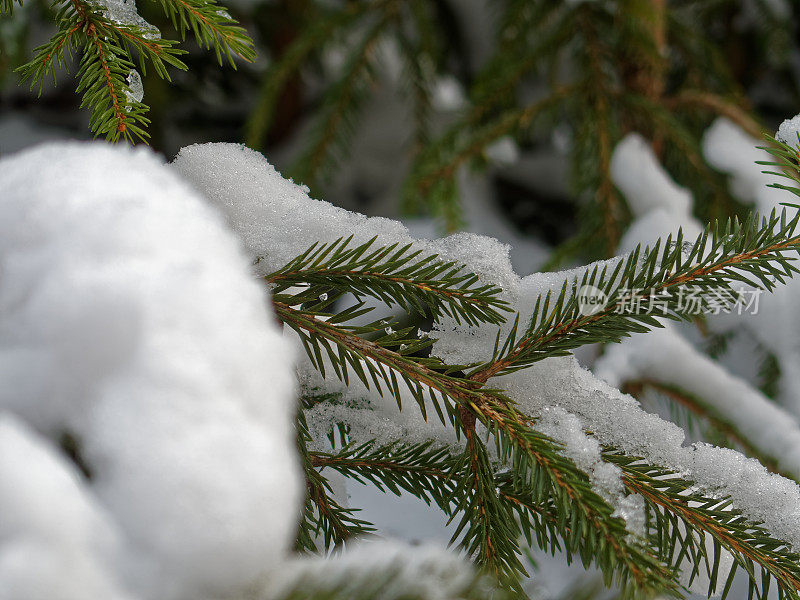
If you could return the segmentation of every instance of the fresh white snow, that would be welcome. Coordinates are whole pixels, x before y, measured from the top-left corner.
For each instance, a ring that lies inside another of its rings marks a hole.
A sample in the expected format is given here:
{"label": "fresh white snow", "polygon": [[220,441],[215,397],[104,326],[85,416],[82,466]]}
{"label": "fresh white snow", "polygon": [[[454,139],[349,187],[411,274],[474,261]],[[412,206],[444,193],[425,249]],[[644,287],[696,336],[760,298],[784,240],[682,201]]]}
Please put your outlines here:
{"label": "fresh white snow", "polygon": [[[54,445],[65,432],[79,440],[81,455],[93,476],[75,480],[70,494],[85,504],[102,508],[118,535],[124,557],[109,572],[139,598],[177,599],[226,594],[261,577],[268,566],[281,558],[293,542],[302,487],[294,453],[292,353],[270,315],[260,286],[249,276],[249,261],[219,215],[149,151],[76,143],[45,145],[0,161],[0,379],[0,412],[26,422],[49,440],[37,440],[37,446]],[[101,581],[86,577],[86,587],[74,591],[73,598],[96,598]],[[0,506],[0,515],[21,501],[10,488]],[[0,535],[0,555],[17,548]],[[86,550],[85,570],[94,569],[93,555]],[[49,547],[40,560],[49,561],[56,547]]]}
{"label": "fresh white snow", "polygon": [[[416,240],[400,222],[355,214],[309,197],[307,189],[282,177],[260,154],[235,144],[205,144],[184,148],[169,168],[149,152],[91,144],[47,145],[0,161],[0,395],[0,597],[6,579],[25,592],[8,598],[43,598],[67,569],[75,574],[64,598],[175,599],[223,597],[263,587],[268,595],[276,567],[285,583],[330,568],[331,575],[392,564],[400,567],[404,580],[429,590],[448,590],[472,574],[450,554],[391,545],[357,548],[337,561],[285,561],[295,533],[302,487],[294,450],[295,368],[304,387],[342,394],[339,405],[322,404],[306,413],[318,448],[333,422],[348,420],[354,440],[429,440],[455,446],[453,431],[441,425],[429,405],[427,423],[410,395],[404,392],[402,406],[356,383],[347,389],[331,375],[326,381],[314,373],[291,331],[281,333],[269,311],[267,291],[255,276],[275,270],[314,243],[354,235],[356,242],[412,244],[425,252],[461,262],[487,282],[496,283],[525,321],[538,295],[580,275],[587,268],[521,277],[512,270],[508,246],[488,237],[461,233],[441,240]],[[713,403],[788,471],[800,473],[797,424],[746,383],[704,357],[671,325],[661,332],[638,336],[608,350],[594,367],[607,382],[579,365],[573,356],[549,359],[489,383],[504,389],[587,474],[596,491],[610,502],[635,536],[644,532],[643,500],[625,493],[618,468],[602,462],[601,447],[606,444],[682,474],[708,494],[731,496],[738,511],[800,549],[800,487],[734,451],[687,443],[680,427],[644,411],[636,400],[613,387],[638,377],[677,384]],[[622,244],[629,248],[683,228],[689,238],[701,227],[692,215],[692,196],[671,181],[641,138],[631,133],[614,152],[611,175],[631,206],[635,221]],[[497,326],[465,327],[444,319],[432,333],[435,355],[460,363],[486,360],[497,335]],[[764,181],[733,159],[738,132],[722,125],[706,137],[707,153],[739,180],[738,189],[765,207],[779,198],[760,193]],[[65,432],[75,437],[89,479],[56,448]],[[791,357],[791,328],[773,348]],[[756,322],[774,330],[778,316]],[[58,503],[37,502],[41,495],[59,496]],[[443,568],[420,573],[429,559]],[[41,578],[33,578],[31,564],[42,564]],[[734,326],[719,318],[714,327]]]}

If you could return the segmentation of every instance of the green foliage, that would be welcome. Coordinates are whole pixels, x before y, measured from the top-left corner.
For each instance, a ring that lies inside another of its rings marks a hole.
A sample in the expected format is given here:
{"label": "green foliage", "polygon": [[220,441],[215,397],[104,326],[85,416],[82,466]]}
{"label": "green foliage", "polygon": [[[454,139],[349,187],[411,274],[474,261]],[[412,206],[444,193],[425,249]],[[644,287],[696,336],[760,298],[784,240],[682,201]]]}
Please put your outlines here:
{"label": "green foliage", "polygon": [[[687,284],[707,293],[742,282],[770,291],[798,271],[792,263],[799,248],[798,219],[783,212],[707,228],[692,244],[680,235],[586,271],[582,277],[565,281],[558,293],[544,292],[537,300],[529,324],[521,329],[518,316],[503,343],[499,334],[492,358],[486,364],[450,365],[423,354],[430,342],[419,340],[410,328],[394,330],[384,321],[349,326],[347,321],[370,312],[361,299],[366,295],[407,311],[457,319],[477,327],[501,324],[506,305],[498,299],[499,289],[481,285],[459,266],[397,246],[378,247],[375,240],[353,247],[350,239],[313,247],[265,279],[275,287],[274,301],[279,318],[300,333],[312,364],[324,374],[326,361],[346,383],[349,369],[387,391],[402,405],[401,381],[424,412],[426,390],[442,421],[466,441],[460,452],[428,443],[348,441],[347,421],[337,423],[343,445],[334,451],[310,451],[301,443],[310,490],[325,488],[324,475],[329,470],[393,493],[407,492],[439,507],[456,525],[452,541],[511,592],[522,594],[524,544],[552,552],[561,551],[601,570],[606,585],[616,584],[625,597],[648,597],[654,592],[682,595],[674,574],[681,568],[694,580],[703,572],[710,580],[708,592],[727,596],[737,569],[750,579],[749,597],[765,598],[774,584],[780,598],[800,598],[800,572],[796,552],[737,511],[730,498],[704,495],[686,478],[607,446],[602,459],[622,469],[625,489],[644,498],[648,517],[646,538],[631,536],[610,505],[594,491],[586,474],[562,454],[562,446],[537,431],[536,421],[521,412],[503,391],[485,386],[490,377],[511,372],[588,343],[617,341],[627,335],[659,326],[661,320],[689,317],[673,296],[662,296],[663,313],[621,312],[615,309],[634,298],[646,308],[654,296]],[[331,513],[331,517],[306,518],[299,540],[322,534],[325,550],[371,527],[322,495],[309,494],[306,515]],[[794,185],[783,185],[800,195],[794,149],[776,143],[774,164]],[[603,289],[608,302],[590,315],[580,313],[577,292],[585,284]],[[710,408],[703,414],[720,432],[757,454],[757,448]],[[722,549],[733,556],[735,567],[728,575],[720,575]],[[355,305],[329,311],[335,302],[346,304],[346,293],[355,294]],[[703,408],[702,398],[686,398],[686,404]],[[301,439],[310,440],[301,411]],[[497,446],[496,458],[491,458],[488,441]],[[486,433],[486,442],[478,433],[478,423]]]}
{"label": "green foliage", "polygon": [[[645,537],[634,536],[560,444],[537,430],[537,422],[488,381],[589,344],[608,343],[661,326],[665,319],[689,319],[675,291],[687,285],[699,291],[726,290],[739,281],[770,291],[794,274],[798,216],[785,213],[725,219],[745,211],[727,192],[725,178],[705,163],[699,137],[713,116],[726,116],[755,136],[762,130],[744,98],[743,86],[707,25],[717,22],[723,2],[553,2],[549,0],[511,0],[495,3],[496,33],[491,55],[477,71],[464,66],[457,35],[446,27],[447,2],[416,0],[362,0],[340,3],[305,1],[299,28],[268,64],[244,132],[249,146],[262,148],[278,119],[281,97],[300,72],[312,71],[322,83],[293,173],[313,186],[325,184],[337,164],[347,159],[362,109],[381,82],[381,50],[396,51],[412,132],[403,149],[409,161],[401,196],[406,212],[433,214],[450,231],[462,224],[457,175],[465,167],[487,170],[491,145],[505,137],[530,148],[557,126],[567,135],[572,189],[581,206],[581,231],[554,250],[551,267],[583,256],[612,256],[631,215],[610,176],[613,146],[629,130],[645,134],[674,178],[693,190],[701,218],[722,220],[691,242],[679,235],[590,269],[537,299],[529,322],[507,317],[512,309],[499,288],[485,284],[465,267],[408,246],[353,242],[352,237],[313,246],[267,278],[277,319],[297,332],[313,367],[349,385],[357,378],[367,389],[391,396],[403,410],[429,410],[464,443],[456,449],[431,442],[356,440],[345,419],[332,425],[329,448],[316,447],[306,420],[316,406],[343,402],[336,394],[306,395],[297,416],[298,446],[308,489],[296,543],[298,552],[326,554],[376,530],[356,509],[336,502],[333,473],[391,494],[409,493],[440,509],[455,526],[451,542],[479,567],[479,573],[463,587],[463,598],[524,594],[528,547],[558,553],[600,570],[603,582],[626,598],[685,595],[676,572],[687,567],[692,580],[704,572],[711,581],[708,591],[728,595],[737,568],[750,581],[749,598],[766,598],[774,584],[779,598],[800,598],[800,558],[791,547],[736,511],[731,499],[702,493],[685,477],[607,446],[602,460],[621,469],[625,491],[643,497],[648,519]],[[18,71],[40,94],[47,80],[76,63],[81,106],[91,109],[91,131],[108,139],[146,140],[148,106],[133,99],[130,78],[133,68],[169,81],[171,69],[186,70],[188,59],[175,40],[162,39],[145,23],[112,21],[102,3],[90,0],[62,0],[53,4],[57,32]],[[157,4],[183,41],[190,31],[201,48],[214,49],[218,64],[255,60],[254,45],[243,28],[214,0],[159,0]],[[406,313],[412,321],[451,319],[468,327],[499,328],[490,360],[456,366],[430,355],[432,342],[419,327],[401,320],[368,320],[371,299]],[[388,568],[366,574],[350,569],[318,575],[309,567],[280,598],[407,598],[399,572]],[[677,388],[644,381],[631,383],[655,389],[711,425],[718,436],[775,469],[776,457],[765,454],[709,405]],[[433,103],[436,81],[451,75],[468,89],[466,107],[437,120]],[[799,195],[796,149],[773,140],[771,173],[790,181],[775,186]],[[776,61],[790,52],[786,26],[765,18],[772,42],[764,51]],[[604,291],[605,304],[589,316],[580,312],[579,289],[588,284]],[[722,549],[732,554],[736,566],[729,576],[719,578]],[[775,380],[776,360],[767,355],[761,372],[766,385]],[[0,0],[0,12],[17,19],[15,0]],[[325,57],[339,53],[343,60],[322,69]],[[642,311],[619,310],[633,303]]]}
{"label": "green foliage", "polygon": [[274,285],[274,294],[281,294],[290,287],[302,282],[311,286],[303,292],[303,297],[318,297],[329,290],[346,290],[359,300],[364,296],[370,296],[387,304],[424,316],[431,312],[434,318],[444,315],[469,325],[485,322],[498,323],[503,321],[500,311],[509,311],[508,303],[499,297],[500,289],[490,285],[480,285],[478,277],[467,272],[453,261],[443,262],[438,260],[436,255],[422,256],[422,250],[412,250],[412,245],[377,246],[374,238],[353,248],[352,236],[327,244],[317,244],[265,279]]}
{"label": "green foliage", "polygon": [[[642,333],[660,325],[657,316],[673,319],[690,319],[698,311],[685,300],[681,287],[690,281],[692,291],[697,293],[698,308],[707,309],[710,296],[703,293],[715,289],[728,289],[731,282],[740,282],[770,291],[779,283],[785,283],[798,269],[792,264],[794,252],[800,249],[800,237],[796,232],[800,214],[790,218],[783,212],[761,219],[753,213],[742,224],[736,219],[728,221],[723,228],[709,225],[694,243],[685,243],[680,230],[673,242],[671,235],[663,244],[659,240],[653,247],[637,248],[627,256],[587,270],[580,280],[565,281],[554,300],[551,291],[537,299],[530,324],[518,337],[518,321],[501,348],[496,348],[489,364],[478,367],[482,377],[506,374],[548,357],[566,355],[569,351],[586,344],[616,342],[633,333]],[[586,315],[581,310],[579,291],[584,286],[591,286],[604,292],[607,302],[595,312]]]}
{"label": "green foliage", "polygon": [[[132,85],[133,77],[140,77],[134,70],[136,61],[143,76],[149,64],[158,77],[170,81],[168,67],[184,70],[188,67],[178,58],[186,52],[176,47],[177,41],[161,38],[157,30],[142,20],[127,16],[117,21],[104,3],[91,0],[67,0],[54,3],[58,31],[49,41],[35,49],[33,58],[18,69],[23,81],[27,80],[41,93],[46,79],[51,78],[56,85],[56,67],[67,68],[78,59],[77,92],[82,94],[81,108],[90,108],[90,129],[96,135],[115,142],[121,138],[131,141],[147,139],[148,107],[136,98]],[[221,65],[224,57],[235,67],[234,55],[251,62],[255,57],[252,42],[243,29],[213,0],[159,0],[161,6],[184,39],[187,30],[192,30],[199,45],[214,49]],[[11,13],[14,2],[4,1],[1,11]]]}
{"label": "green foliage", "polygon": [[[365,295],[406,311],[458,319],[475,327],[503,324],[497,288],[481,285],[461,267],[404,247],[377,245],[375,240],[353,247],[350,238],[313,247],[264,280],[275,286],[273,299],[278,318],[300,334],[310,361],[323,375],[330,367],[345,384],[351,371],[365,384],[387,392],[402,406],[410,397],[424,414],[429,399],[443,425],[465,441],[458,449],[427,442],[352,440],[346,418],[332,424],[331,450],[308,449],[312,440],[305,422],[309,411],[321,403],[338,402],[335,397],[316,397],[304,403],[299,417],[300,445],[310,491],[297,545],[304,550],[328,551],[372,527],[355,516],[355,509],[340,507],[331,499],[325,473],[334,472],[389,493],[410,493],[441,509],[455,525],[452,542],[510,593],[524,595],[525,547],[536,547],[599,567],[606,585],[615,585],[625,597],[651,597],[656,593],[679,596],[686,593],[675,577],[680,568],[694,581],[702,572],[710,578],[709,592],[727,596],[737,569],[750,579],[749,598],[765,598],[774,584],[780,598],[800,598],[800,571],[795,550],[737,511],[730,498],[704,494],[683,476],[611,447],[604,448],[603,460],[621,469],[625,491],[643,497],[647,513],[646,536],[632,535],[611,505],[595,491],[587,475],[564,455],[562,446],[537,430],[537,423],[500,390],[486,385],[492,377],[528,367],[535,362],[589,343],[617,341],[627,335],[659,326],[662,320],[688,317],[673,298],[667,298],[663,314],[619,313],[614,309],[633,294],[645,304],[657,293],[688,284],[704,292],[726,289],[741,281],[770,291],[798,271],[792,263],[800,246],[796,217],[789,218],[783,213],[710,227],[692,243],[685,243],[681,235],[586,271],[582,277],[566,281],[558,294],[541,293],[527,327],[515,320],[503,344],[499,334],[492,358],[485,364],[449,365],[424,353],[431,342],[418,338],[411,327],[394,330],[389,322],[349,323],[370,311],[361,298]],[[590,316],[578,311],[578,289],[593,284],[607,293],[608,302]],[[721,432],[748,446],[741,432],[731,431],[722,415],[707,413]],[[736,567],[730,575],[720,573],[723,548],[732,556]],[[775,153],[790,168],[791,150],[782,145]],[[787,176],[797,182],[795,168]]]}
{"label": "green foliage", "polygon": [[[367,97],[381,87],[394,86],[405,94],[411,134],[398,153],[398,166],[410,159],[400,201],[405,212],[435,215],[447,232],[462,226],[458,173],[464,166],[488,172],[487,156],[496,140],[509,137],[525,148],[544,144],[555,129],[568,139],[571,191],[581,208],[580,231],[557,249],[551,267],[580,256],[593,259],[612,256],[630,218],[628,208],[610,178],[612,148],[631,129],[653,140],[656,152],[679,182],[695,193],[698,216],[706,222],[746,212],[727,190],[724,178],[707,165],[699,139],[713,117],[726,116],[759,138],[763,129],[748,105],[741,82],[717,32],[721,23],[736,20],[730,13],[745,9],[733,3],[692,0],[670,3],[617,0],[611,2],[507,1],[491,3],[496,25],[491,54],[477,67],[461,67],[473,57],[462,55],[462,39],[444,25],[443,3],[375,1],[344,3],[338,9],[325,2],[308,2],[296,38],[278,57],[263,79],[261,98],[246,128],[247,144],[262,149],[289,77],[305,69],[315,72],[324,85],[311,106],[312,128],[301,135],[302,147],[293,173],[315,190],[325,185],[333,165],[347,159],[356,119]],[[787,69],[790,23],[760,4],[755,26],[759,35],[776,43],[774,53],[766,43],[758,47],[776,68]],[[435,115],[430,101],[436,81],[442,77],[457,78],[467,91],[466,106],[452,113]],[[380,56],[374,48],[382,43],[403,67],[397,82],[374,76]],[[321,72],[317,65],[333,53],[344,54],[339,68]]]}

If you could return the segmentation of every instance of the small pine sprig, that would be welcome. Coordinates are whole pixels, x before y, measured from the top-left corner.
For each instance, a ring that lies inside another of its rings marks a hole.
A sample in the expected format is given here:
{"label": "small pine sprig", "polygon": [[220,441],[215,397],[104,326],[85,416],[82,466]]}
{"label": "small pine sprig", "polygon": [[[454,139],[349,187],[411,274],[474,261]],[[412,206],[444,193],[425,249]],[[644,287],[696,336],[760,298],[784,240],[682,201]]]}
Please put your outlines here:
{"label": "small pine sprig", "polygon": [[344,543],[353,537],[371,533],[376,530],[370,523],[354,516],[357,510],[343,507],[333,499],[333,490],[327,479],[320,474],[314,461],[315,454],[308,451],[308,444],[311,440],[304,414],[301,410],[297,419],[298,436],[297,441],[299,453],[304,467],[307,493],[296,540],[296,547],[299,551],[318,552]]}
{"label": "small pine sprig", "polygon": [[214,0],[157,0],[180,34],[182,40],[185,39],[187,31],[192,31],[199,46],[208,49],[214,48],[216,59],[221,66],[226,59],[231,68],[236,68],[235,57],[251,63],[257,56],[251,39],[244,28],[239,25],[237,21],[230,16],[225,7]]}
{"label": "small pine sprig", "polygon": [[457,502],[452,519],[460,512],[462,516],[452,535],[451,543],[458,541],[460,547],[481,566],[509,588],[519,593],[523,592],[519,581],[528,574],[521,560],[521,534],[512,505],[496,491],[494,473],[487,447],[468,426],[465,430],[467,445],[457,464],[457,485],[453,495]]}
{"label": "small pine sprig", "polygon": [[23,4],[23,0],[0,0],[0,14],[6,13],[11,14],[13,13],[15,2],[21,7]]}
{"label": "small pine sprig", "polygon": [[460,121],[422,152],[418,155],[404,184],[403,195],[406,206],[427,205],[433,215],[441,218],[449,231],[457,230],[461,219],[458,198],[457,174],[461,167],[483,157],[488,146],[504,136],[528,130],[538,117],[557,108],[560,102],[571,93],[573,89],[564,87],[521,108],[508,109],[486,123],[471,126]]}
{"label": "small pine sprig", "polygon": [[800,132],[796,132],[797,141],[791,140],[792,144],[767,135],[770,145],[759,147],[773,156],[774,160],[760,161],[756,163],[771,168],[761,172],[771,175],[790,180],[791,184],[776,182],[769,183],[769,187],[787,191],[796,196],[800,196],[800,149]]}
{"label": "small pine sprig", "polygon": [[424,316],[430,314],[435,318],[445,315],[460,323],[475,325],[482,323],[501,323],[504,319],[500,311],[509,312],[509,304],[500,297],[500,288],[479,283],[479,278],[454,261],[443,261],[435,254],[424,255],[421,249],[414,250],[412,244],[402,245],[397,243],[386,246],[376,244],[377,237],[358,245],[352,243],[353,235],[327,244],[315,244],[282,268],[265,277],[266,282],[274,285],[273,293],[280,294],[290,287],[303,283],[314,287],[303,295],[312,295],[317,289],[346,290],[359,300],[364,296],[370,296],[390,306],[398,306],[404,310]]}
{"label": "small pine sprig", "polygon": [[[742,224],[736,219],[728,221],[723,228],[709,225],[688,248],[680,230],[674,241],[670,235],[662,246],[660,240],[653,247],[637,248],[626,258],[614,261],[609,265],[588,269],[580,280],[565,281],[556,297],[550,291],[537,297],[530,323],[520,336],[518,320],[501,347],[497,343],[491,360],[471,373],[472,377],[484,381],[493,376],[510,373],[550,356],[561,356],[584,344],[618,341],[632,333],[640,333],[661,325],[659,319],[686,319],[697,313],[680,292],[681,286],[689,285],[699,293],[692,295],[702,309],[714,295],[703,293],[728,288],[735,282],[770,291],[799,271],[793,262],[800,245],[800,237],[796,232],[800,213],[788,218],[785,210],[760,219],[757,214],[750,214]],[[588,312],[581,309],[579,292],[585,285],[605,293],[607,300],[599,310]]]}
{"label": "small pine sprig", "polygon": [[[708,596],[719,594],[723,600],[728,597],[737,570],[742,568],[749,580],[747,599],[769,597],[771,584],[776,583],[778,598],[800,599],[800,554],[788,544],[776,540],[760,524],[749,521],[733,506],[729,498],[699,492],[692,482],[667,469],[648,464],[640,459],[609,450],[604,453],[604,459],[622,469],[624,486],[631,492],[642,496],[648,508],[651,544],[656,548],[659,558],[676,569],[687,564],[693,565],[689,572],[690,580],[694,580],[702,570],[709,578]],[[720,590],[720,573],[721,548],[732,554],[734,562]],[[709,553],[707,540],[713,542]]]}
{"label": "small pine sprig", "polygon": [[367,3],[348,3],[345,7],[332,13],[325,11],[318,15],[308,26],[303,29],[286,50],[269,68],[265,76],[254,107],[245,126],[245,142],[247,146],[256,149],[263,148],[266,136],[273,124],[278,99],[290,77],[295,74],[314,51],[326,43],[337,30],[348,27],[361,16],[368,7]]}
{"label": "small pine sprig", "polygon": [[[377,321],[362,326],[340,325],[341,320],[348,320],[369,310],[355,307],[336,314],[316,312],[312,309],[296,309],[278,299],[273,299],[276,316],[297,333],[313,367],[325,376],[327,363],[339,379],[349,386],[350,372],[354,373],[367,389],[373,388],[382,396],[385,389],[401,405],[401,383],[410,393],[427,419],[427,397],[431,402],[441,422],[454,423],[458,418],[458,413],[451,404],[442,401],[441,391],[457,384],[458,380],[448,373],[462,367],[447,365],[438,359],[416,355],[430,346],[432,340],[414,336],[412,327],[394,330],[391,322],[385,320]],[[374,334],[378,335],[377,339],[364,339]]]}
{"label": "small pine sprig", "polygon": [[386,27],[394,17],[394,10],[387,10],[369,27],[348,58],[336,83],[325,97],[324,106],[311,134],[311,141],[305,153],[301,156],[292,169],[296,179],[300,181],[311,182],[328,177],[339,158],[348,154],[353,131],[371,83],[374,79],[374,53]]}
{"label": "small pine sprig", "polygon": [[[157,76],[169,81],[168,67],[186,70],[187,66],[178,58],[186,52],[176,47],[177,41],[162,38],[144,23],[114,21],[103,2],[87,0],[65,0],[57,4],[56,20],[59,30],[48,42],[36,48],[32,59],[17,69],[23,82],[29,80],[41,95],[45,81],[49,76],[56,85],[56,66],[66,68],[75,56],[79,57],[77,92],[82,94],[81,108],[90,108],[90,129],[95,136],[103,136],[108,140],[146,141],[149,136],[146,131],[148,106],[136,98],[130,84],[136,55],[143,75],[148,65],[152,66]],[[251,62],[255,56],[252,41],[220,5],[211,0],[158,0],[183,35],[188,28],[193,30],[201,46],[214,47],[221,65],[225,55],[233,66],[235,55]],[[4,0],[3,9],[11,10],[12,0]]]}

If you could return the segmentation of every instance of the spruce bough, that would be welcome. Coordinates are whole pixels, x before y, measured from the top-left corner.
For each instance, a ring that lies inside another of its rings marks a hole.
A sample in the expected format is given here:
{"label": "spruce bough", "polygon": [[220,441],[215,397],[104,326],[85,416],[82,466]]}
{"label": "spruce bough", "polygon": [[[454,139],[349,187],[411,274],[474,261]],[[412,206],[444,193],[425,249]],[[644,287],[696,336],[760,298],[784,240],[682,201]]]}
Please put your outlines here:
{"label": "spruce bough", "polygon": [[[436,409],[426,416],[454,429],[461,442],[445,448],[431,441],[351,441],[346,418],[331,424],[329,450],[310,449],[305,413],[319,404],[343,403],[341,396],[306,388],[299,416],[299,445],[310,489],[298,538],[298,550],[326,552],[374,529],[351,507],[342,507],[333,499],[326,475],[335,473],[395,494],[410,493],[439,508],[455,525],[452,541],[511,595],[522,595],[527,570],[526,545],[564,554],[600,569],[606,584],[618,586],[626,597],[650,597],[657,593],[679,596],[702,574],[708,579],[707,593],[727,596],[737,571],[750,578],[749,597],[765,597],[773,585],[781,598],[800,598],[800,554],[737,510],[735,500],[704,491],[686,476],[604,444],[602,460],[619,468],[625,492],[643,497],[647,519],[644,535],[634,535],[585,473],[564,453],[564,445],[537,430],[537,422],[492,380],[587,344],[616,342],[624,337],[662,326],[663,319],[692,319],[671,295],[665,313],[625,313],[615,309],[636,289],[646,310],[648,298],[683,285],[693,285],[703,293],[744,283],[770,292],[797,272],[794,262],[800,244],[797,205],[779,212],[710,226],[695,240],[688,242],[680,234],[586,271],[563,284],[558,292],[541,294],[527,323],[511,312],[498,287],[483,285],[463,267],[396,246],[354,245],[349,238],[315,246],[264,279],[270,284],[278,318],[299,334],[312,365],[324,375],[330,371],[346,384],[354,377],[401,403],[410,396],[418,406],[403,406],[403,410]],[[489,362],[462,365],[448,364],[428,352],[432,339],[418,337],[417,327],[402,324],[416,315],[438,320],[444,315],[472,326],[512,324],[506,335],[498,334]],[[369,308],[365,296],[408,312],[407,319],[363,323]],[[606,292],[607,304],[589,316],[580,313],[578,289],[590,284]],[[780,174],[798,182],[795,150],[777,141],[772,148]],[[723,551],[733,557],[733,568],[721,567]]]}
{"label": "spruce bough", "polygon": [[[332,374],[347,385],[353,380],[392,398],[406,410],[414,410],[454,431],[460,442],[447,447],[428,441],[352,440],[346,419],[330,429],[330,449],[315,448],[306,415],[317,406],[345,402],[340,395],[304,388],[297,419],[298,445],[306,475],[307,494],[296,546],[300,552],[327,552],[375,529],[352,508],[338,504],[330,479],[333,473],[395,493],[408,492],[441,509],[455,525],[453,540],[505,594],[521,595],[529,568],[525,547],[539,547],[599,567],[607,585],[617,585],[627,597],[685,594],[682,571],[690,583],[704,574],[709,580],[707,592],[728,595],[737,570],[750,579],[749,597],[766,597],[774,585],[780,598],[800,598],[800,557],[794,548],[736,509],[736,500],[701,489],[683,475],[605,443],[602,460],[619,469],[625,491],[643,498],[647,518],[644,535],[636,535],[593,484],[591,477],[566,455],[564,445],[546,434],[495,380],[588,344],[616,342],[629,335],[659,327],[663,319],[691,319],[678,303],[668,303],[665,315],[620,313],[617,309],[633,288],[644,303],[654,294],[687,284],[708,292],[742,282],[770,291],[797,272],[793,262],[800,245],[796,205],[786,211],[708,227],[696,240],[686,241],[681,234],[584,272],[579,279],[566,281],[558,292],[542,294],[535,302],[531,318],[516,315],[499,288],[482,283],[467,267],[400,245],[354,244],[351,237],[313,246],[282,268],[264,277],[278,319],[297,333],[312,365],[324,376]],[[168,80],[168,67],[186,69],[175,42],[155,36],[146,24],[114,20],[101,5],[82,0],[57,3],[58,32],[20,72],[38,86],[72,55],[79,53],[78,90],[92,112],[91,131],[110,140],[146,138],[147,107],[135,97],[130,78],[137,56],[142,73],[147,65]],[[476,110],[417,157],[409,182],[409,203],[421,193],[438,199],[445,214],[457,193],[452,179],[459,166],[482,152],[488,143],[560,105],[567,98],[583,98],[573,83],[554,89],[551,96],[523,108],[502,106],[503,91],[516,86],[534,62],[534,48],[507,72],[488,69],[475,91]],[[332,94],[301,170],[309,176],[325,169],[340,125],[349,123],[370,79],[370,57],[380,31],[403,22],[396,2],[385,1],[373,5],[381,15],[365,33]],[[202,46],[215,48],[217,61],[254,58],[251,41],[218,3],[197,0],[163,0],[159,3],[183,38],[190,28]],[[470,328],[489,325],[500,328],[489,361],[452,365],[430,353],[435,340],[420,333],[419,323],[448,319]],[[270,73],[278,81],[300,65],[316,39],[369,13],[355,4],[301,36]],[[388,571],[358,582],[302,581],[286,597],[371,597],[394,576]],[[558,48],[568,27],[578,24],[586,52],[585,71],[598,77],[603,69],[594,63],[595,25],[583,9],[557,18],[546,43]],[[776,185],[800,196],[795,149],[775,143],[775,174],[792,179],[792,185]],[[586,284],[601,289],[609,300],[600,311],[585,316],[579,309],[578,290]],[[628,103],[662,127],[666,119],[647,89],[638,89]],[[254,116],[251,136],[262,137],[279,86],[272,85],[262,96],[262,111]],[[600,159],[595,179],[605,178],[611,145],[601,125],[590,135]],[[596,77],[584,81],[598,114],[608,116],[610,93]],[[375,301],[408,313],[402,321],[365,320]],[[417,117],[424,124],[430,73],[416,73]],[[417,56],[434,52],[421,41],[401,44],[412,67]],[[607,195],[601,208],[612,213],[617,195],[609,181],[592,182]],[[423,30],[427,10],[415,2],[413,16]],[[723,550],[733,557],[733,569],[722,571]],[[704,100],[687,92],[675,100],[691,104]],[[542,19],[547,8],[539,4],[534,17]],[[15,4],[5,0],[1,10],[11,13]]]}

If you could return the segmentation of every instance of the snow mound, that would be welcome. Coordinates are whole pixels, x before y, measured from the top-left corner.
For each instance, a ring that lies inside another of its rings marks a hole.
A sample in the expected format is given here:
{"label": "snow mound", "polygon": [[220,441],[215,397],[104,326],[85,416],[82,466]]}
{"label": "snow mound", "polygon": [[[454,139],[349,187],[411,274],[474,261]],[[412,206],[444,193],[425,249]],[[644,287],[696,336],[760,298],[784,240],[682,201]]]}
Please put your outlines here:
{"label": "snow mound", "polygon": [[[46,565],[36,591],[24,597],[76,598],[120,597],[111,591],[116,580],[136,597],[166,600],[226,595],[256,580],[290,548],[295,530],[301,486],[294,453],[292,354],[265,306],[263,289],[248,276],[248,259],[222,219],[150,152],[95,144],[48,144],[0,161],[0,380],[0,413],[7,413],[0,421],[0,580],[28,564]],[[49,586],[47,575],[69,567],[70,560],[80,569],[69,595]],[[84,477],[54,454],[57,441],[72,438]],[[7,516],[23,509],[15,527],[31,527],[28,541],[4,536]],[[31,472],[21,472],[9,447],[23,454]],[[101,520],[111,533],[99,542]],[[117,544],[122,558],[115,560],[108,548]],[[38,432],[39,437],[18,424],[21,419]],[[45,493],[46,504],[26,500]],[[69,523],[58,523],[57,515],[68,513]]]}
{"label": "snow mound", "polygon": [[789,145],[797,148],[800,143],[800,115],[797,115],[789,119],[784,120],[781,124],[776,134],[776,139]]}

